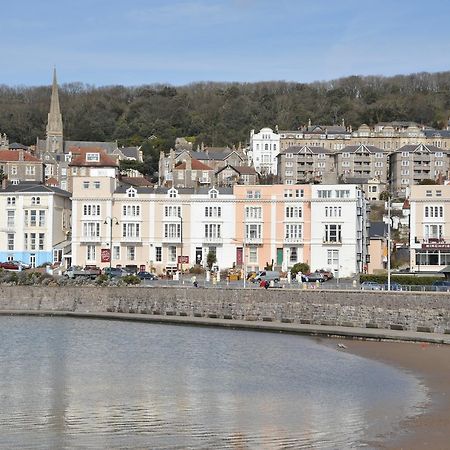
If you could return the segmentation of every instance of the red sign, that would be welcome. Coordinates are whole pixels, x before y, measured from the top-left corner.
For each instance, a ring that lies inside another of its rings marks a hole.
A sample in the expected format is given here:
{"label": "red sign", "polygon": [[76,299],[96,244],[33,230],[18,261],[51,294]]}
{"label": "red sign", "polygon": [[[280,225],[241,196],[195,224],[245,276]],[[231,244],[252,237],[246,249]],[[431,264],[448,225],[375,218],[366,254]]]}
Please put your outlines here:
{"label": "red sign", "polygon": [[178,264],[189,264],[189,256],[178,256]]}
{"label": "red sign", "polygon": [[107,249],[101,249],[101,262],[110,262],[111,258],[111,252],[109,248]]}

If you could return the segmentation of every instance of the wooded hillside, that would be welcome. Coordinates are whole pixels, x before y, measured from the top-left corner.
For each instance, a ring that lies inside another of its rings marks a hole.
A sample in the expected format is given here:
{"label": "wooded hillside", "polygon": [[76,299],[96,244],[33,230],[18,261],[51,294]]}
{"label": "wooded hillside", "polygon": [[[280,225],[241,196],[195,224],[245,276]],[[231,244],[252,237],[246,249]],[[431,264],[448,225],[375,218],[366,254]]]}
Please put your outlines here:
{"label": "wooded hillside", "polygon": [[[311,119],[312,123],[323,124],[340,123],[344,117],[346,124],[356,127],[363,123],[372,124],[380,121],[409,120],[440,128],[447,122],[450,109],[450,72],[424,73],[391,77],[372,76],[366,77],[353,76],[332,81],[307,84],[284,82],[236,83],[198,83],[179,87],[156,85],[134,87],[112,86],[98,88],[78,83],[60,85],[60,99],[66,140],[117,140],[124,145],[138,145],[154,134],[158,138],[151,147],[169,149],[176,136],[191,136],[196,143],[203,142],[208,145],[230,145],[248,142],[250,129],[278,125],[280,129],[296,129]],[[10,87],[2,85],[0,89],[0,132],[8,134],[10,142],[20,142],[27,145],[35,143],[37,136],[45,137],[45,128],[50,101],[50,87]]]}

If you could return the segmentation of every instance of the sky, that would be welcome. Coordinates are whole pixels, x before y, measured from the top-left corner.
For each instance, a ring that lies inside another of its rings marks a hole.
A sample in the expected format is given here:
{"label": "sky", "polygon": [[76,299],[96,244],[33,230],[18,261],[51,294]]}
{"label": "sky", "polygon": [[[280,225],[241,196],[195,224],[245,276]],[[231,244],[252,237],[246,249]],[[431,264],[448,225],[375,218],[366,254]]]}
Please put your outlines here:
{"label": "sky", "polygon": [[6,3],[2,9],[0,48],[0,84],[19,86],[50,85],[53,67],[57,69],[59,83],[80,82],[94,86],[119,85],[132,86],[157,83],[181,85],[199,81],[229,81],[248,82],[274,80],[305,82],[328,80],[351,75],[392,75],[426,71],[433,72],[449,70],[450,40],[450,1],[443,0],[323,0],[122,0],[24,0]]}

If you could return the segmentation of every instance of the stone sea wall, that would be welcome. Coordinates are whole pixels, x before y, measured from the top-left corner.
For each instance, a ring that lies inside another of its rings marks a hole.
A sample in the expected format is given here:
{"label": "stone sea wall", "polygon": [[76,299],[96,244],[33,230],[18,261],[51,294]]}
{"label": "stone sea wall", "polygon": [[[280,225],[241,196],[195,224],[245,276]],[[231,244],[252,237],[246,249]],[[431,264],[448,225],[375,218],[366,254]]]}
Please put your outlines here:
{"label": "stone sea wall", "polygon": [[78,287],[2,286],[0,293],[0,310],[35,311],[66,311],[82,313],[109,312],[171,316],[197,317],[305,324],[371,328],[441,333],[450,333],[450,294],[446,293],[367,292],[353,291],[261,289],[225,289],[182,287]]}

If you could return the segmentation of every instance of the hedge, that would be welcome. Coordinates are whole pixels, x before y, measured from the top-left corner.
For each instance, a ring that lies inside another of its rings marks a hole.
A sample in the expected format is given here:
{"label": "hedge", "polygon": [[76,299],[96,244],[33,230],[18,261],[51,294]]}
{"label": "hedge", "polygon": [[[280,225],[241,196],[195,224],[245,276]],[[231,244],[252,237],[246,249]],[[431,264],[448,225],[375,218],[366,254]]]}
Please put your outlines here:
{"label": "hedge", "polygon": [[[391,282],[397,283],[401,285],[432,285],[433,281],[443,280],[443,277],[433,276],[422,276],[400,275],[391,275]],[[374,275],[360,274],[360,282],[369,281],[373,281],[378,283],[383,284],[387,283],[387,275]]]}

